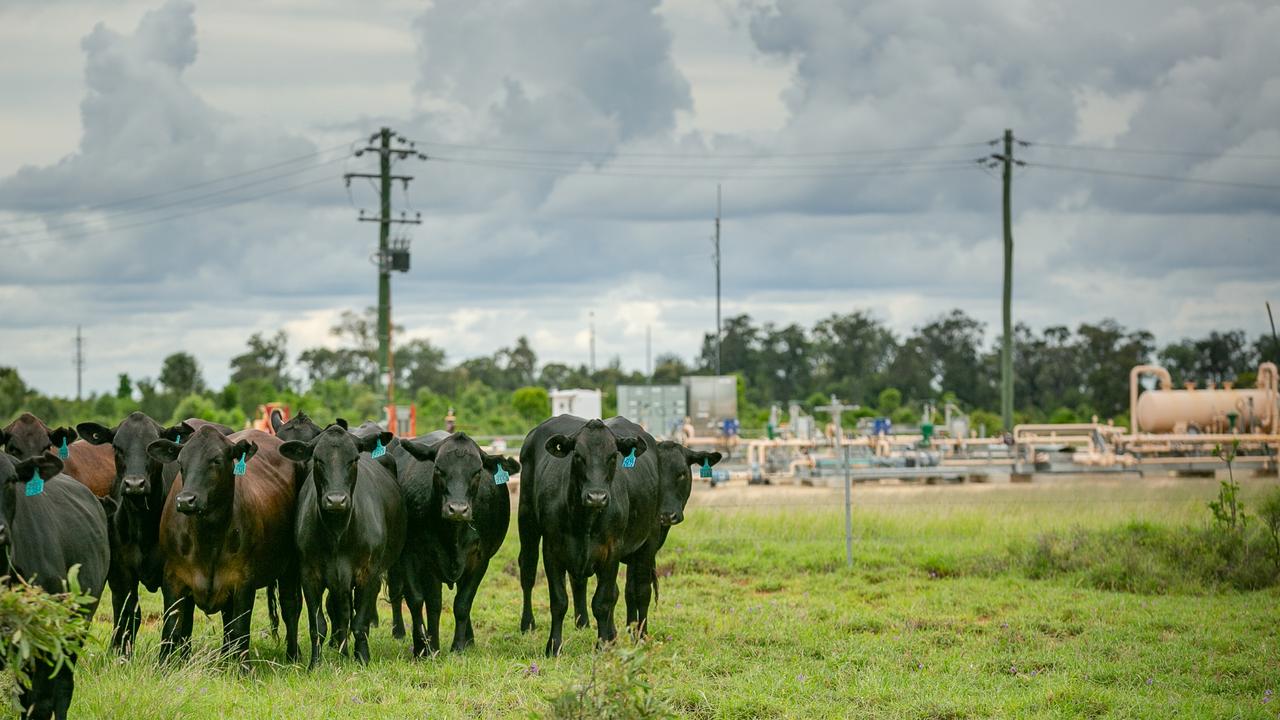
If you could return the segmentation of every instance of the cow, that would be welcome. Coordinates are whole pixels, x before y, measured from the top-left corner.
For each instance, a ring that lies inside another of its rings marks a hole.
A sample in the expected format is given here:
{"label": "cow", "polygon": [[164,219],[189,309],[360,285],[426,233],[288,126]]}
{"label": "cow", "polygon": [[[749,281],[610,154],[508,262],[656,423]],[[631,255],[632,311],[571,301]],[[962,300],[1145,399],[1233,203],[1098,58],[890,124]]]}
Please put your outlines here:
{"label": "cow", "polygon": [[306,604],[311,635],[310,669],[319,662],[323,633],[320,626],[323,600],[327,591],[327,608],[335,642],[344,656],[347,652],[346,634],[349,628],[354,638],[354,658],[361,663],[369,662],[368,632],[385,572],[399,560],[406,533],[406,514],[394,471],[368,455],[378,446],[384,447],[394,437],[388,432],[359,440],[341,426],[333,425],[308,442],[295,440],[284,443],[279,450],[284,457],[309,466],[308,478],[299,491],[294,535],[299,556],[299,573]]}
{"label": "cow", "polygon": [[77,437],[75,429],[68,427],[60,427],[51,429],[41,420],[30,413],[25,412],[0,431],[0,447],[20,461],[38,457],[51,448],[58,452],[60,459],[66,461],[69,451],[69,446]]}
{"label": "cow", "polygon": [[152,592],[159,591],[163,573],[164,559],[159,542],[160,518],[169,487],[176,474],[176,466],[163,464],[150,456],[147,450],[151,442],[163,438],[176,442],[190,437],[194,430],[185,423],[166,429],[143,412],[133,412],[112,429],[92,422],[80,423],[76,429],[83,442],[105,449],[112,458],[113,469],[109,495],[116,509],[108,518],[111,561],[107,580],[111,591],[114,626],[112,648],[127,655],[132,652],[141,620],[139,601],[139,584]]}
{"label": "cow", "polygon": [[[451,650],[459,653],[475,642],[470,610],[491,559],[505,540],[510,520],[509,475],[520,472],[520,464],[512,458],[485,453],[474,440],[463,433],[453,433],[431,444],[403,440],[400,445],[428,471],[413,475],[404,489],[410,510],[413,537],[402,555],[401,570],[412,620],[414,653],[418,657],[439,652],[439,623],[442,601],[442,583],[458,587],[454,601],[455,630]],[[425,633],[422,618],[423,604],[428,612]]]}
{"label": "cow", "polygon": [[[63,472],[89,487],[98,497],[105,498],[111,494],[116,479],[117,461],[110,443],[92,443],[82,437],[69,445]],[[207,425],[217,429],[222,435],[228,435],[233,432],[231,428],[221,424],[195,418],[190,418],[182,423],[186,427],[185,431],[188,437],[197,429]]]}
{"label": "cow", "polygon": [[[106,513],[102,504],[86,487],[62,473],[62,460],[50,452],[23,460],[0,452],[0,576],[13,583],[20,579],[32,583],[48,593],[66,593],[69,574],[74,566],[80,592],[90,597],[90,601],[79,608],[87,620],[92,620],[108,573],[109,555]],[[26,669],[32,686],[20,689],[19,700],[25,718],[66,718],[74,690],[74,669],[76,658],[73,654],[66,664],[57,669],[45,659],[32,658]]]}
{"label": "cow", "polygon": [[[313,421],[307,413],[301,412],[286,422],[282,422],[278,412],[272,412],[271,421],[274,434],[284,442],[296,440],[304,442],[308,442],[321,433],[323,429]],[[334,422],[344,429],[348,428],[345,420],[339,419]]]}
{"label": "cow", "polygon": [[[531,431],[521,449],[522,482],[519,517],[521,542],[520,565],[522,588],[526,590],[521,626],[533,626],[529,589],[536,574],[536,543],[541,541],[551,605],[551,626],[545,654],[557,656],[562,644],[563,619],[569,603],[565,585],[566,573],[579,582],[594,574],[598,584],[591,604],[600,644],[616,639],[613,613],[618,598],[617,577],[620,562],[628,562],[629,570],[646,579],[653,577],[653,557],[659,536],[657,463],[643,437],[615,435],[600,419],[592,419],[566,435],[582,419],[559,415]],[[533,469],[533,488],[527,486],[529,469]]]}
{"label": "cow", "polygon": [[162,589],[166,611],[160,648],[162,660],[189,650],[195,606],[207,614],[221,612],[223,625],[223,652],[236,654],[243,661],[248,654],[250,621],[257,589],[279,583],[280,605],[286,627],[286,658],[292,662],[298,658],[297,626],[301,603],[292,533],[296,503],[294,465],[279,453],[281,441],[267,433],[249,429],[225,437],[213,426],[203,426],[180,444],[161,438],[148,445],[148,454],[160,463],[178,462],[180,471],[166,499],[160,522],[160,542],[165,560]]}

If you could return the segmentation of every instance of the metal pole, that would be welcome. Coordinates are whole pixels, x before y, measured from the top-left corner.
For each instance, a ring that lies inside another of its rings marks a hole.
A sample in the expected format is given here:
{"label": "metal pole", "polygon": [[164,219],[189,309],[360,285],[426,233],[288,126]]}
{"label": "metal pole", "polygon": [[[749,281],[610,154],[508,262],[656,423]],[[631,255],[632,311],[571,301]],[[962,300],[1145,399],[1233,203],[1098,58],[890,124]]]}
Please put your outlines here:
{"label": "metal pole", "polygon": [[391,149],[390,145],[392,133],[388,126],[380,129],[380,196],[378,274],[378,325],[379,363],[383,381],[387,384],[387,403],[391,404],[390,359],[390,272],[388,255],[389,251],[389,231],[391,223]]}
{"label": "metal pole", "polygon": [[720,267],[721,263],[720,242],[721,210],[721,186],[717,183],[717,212],[715,224],[715,249],[714,253],[715,263],[716,303],[716,376],[721,375],[721,338],[722,334],[721,315],[721,280]]}
{"label": "metal pole", "polygon": [[846,561],[847,565],[851,570],[853,566],[852,549],[853,538],[852,533],[852,516],[851,512],[852,504],[851,490],[852,486],[850,463],[849,446],[840,439],[843,446],[844,470],[845,527]]}
{"label": "metal pole", "polygon": [[1011,223],[1011,190],[1013,159],[1013,131],[1006,128],[1004,137],[1003,209],[1004,266],[1003,271],[1003,333],[1001,355],[1001,399],[1002,421],[1005,432],[1011,432],[1013,425],[1013,380],[1011,303],[1013,242]]}

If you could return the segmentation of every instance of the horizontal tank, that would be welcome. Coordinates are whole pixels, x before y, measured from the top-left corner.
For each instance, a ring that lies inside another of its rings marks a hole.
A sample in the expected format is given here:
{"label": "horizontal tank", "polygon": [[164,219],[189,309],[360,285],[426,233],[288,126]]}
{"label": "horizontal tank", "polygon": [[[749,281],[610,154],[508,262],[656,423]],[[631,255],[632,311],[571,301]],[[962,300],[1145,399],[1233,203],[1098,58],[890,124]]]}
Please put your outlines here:
{"label": "horizontal tank", "polygon": [[1248,432],[1254,427],[1264,432],[1274,432],[1273,419],[1268,411],[1275,401],[1275,393],[1267,389],[1251,389],[1151,390],[1138,395],[1136,406],[1137,425],[1144,433],[1170,433],[1181,423],[1187,428],[1194,427],[1206,432],[1218,425],[1223,425],[1222,431],[1228,430],[1223,419],[1228,413],[1236,413],[1238,417],[1236,427],[1241,432]]}

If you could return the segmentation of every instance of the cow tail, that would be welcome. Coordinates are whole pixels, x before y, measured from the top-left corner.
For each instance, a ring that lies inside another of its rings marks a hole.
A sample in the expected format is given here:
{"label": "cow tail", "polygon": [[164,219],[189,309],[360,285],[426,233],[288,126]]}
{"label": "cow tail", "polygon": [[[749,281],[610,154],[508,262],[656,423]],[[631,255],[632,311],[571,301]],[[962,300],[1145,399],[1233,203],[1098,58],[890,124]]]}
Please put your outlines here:
{"label": "cow tail", "polygon": [[280,620],[277,596],[278,582],[273,582],[266,587],[269,620],[271,629],[271,633],[274,640],[279,640],[279,628]]}

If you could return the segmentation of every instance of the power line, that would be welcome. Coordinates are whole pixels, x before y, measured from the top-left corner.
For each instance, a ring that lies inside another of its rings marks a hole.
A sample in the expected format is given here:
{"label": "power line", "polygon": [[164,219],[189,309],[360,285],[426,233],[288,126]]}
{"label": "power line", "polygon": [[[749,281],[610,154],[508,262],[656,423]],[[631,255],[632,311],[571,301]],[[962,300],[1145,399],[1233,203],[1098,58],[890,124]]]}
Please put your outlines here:
{"label": "power line", "polygon": [[1026,161],[1025,166],[1077,173],[1171,182],[1252,189],[1271,190],[1280,190],[1280,185],[1239,181],[1218,180],[1113,170],[1089,167]]}
{"label": "power line", "polygon": [[214,191],[147,207],[135,208],[107,214],[103,216],[64,223],[51,227],[28,230],[7,234],[5,238],[16,238],[70,229],[74,229],[78,226],[86,226],[106,220],[133,215],[149,213],[235,192],[247,188],[316,170],[346,159],[346,154],[311,166],[273,175]]}
{"label": "power line", "polygon": [[1205,151],[1112,147],[1075,144],[1065,144],[1030,141],[1024,141],[1027,146],[1090,152],[1131,154],[1140,155],[1223,159],[1269,161],[1280,161],[1280,155],[1259,154],[1217,153]]}
{"label": "power line", "polygon": [[584,150],[510,147],[417,140],[412,142],[421,145],[490,152],[547,155],[564,155],[609,158],[660,158],[686,160],[748,159],[765,160],[776,158],[864,156],[976,147],[986,145],[989,141],[880,148],[802,152],[774,152],[737,154],[733,153],[705,153],[617,152],[605,150]]}
{"label": "power line", "polygon": [[205,206],[159,218],[154,218],[110,228],[59,236],[51,235],[45,237],[11,242],[0,242],[0,247],[6,247],[82,238],[114,233],[124,230],[147,226],[184,218],[193,215],[243,204],[313,186],[322,183],[334,181],[332,177],[325,177],[265,192],[261,192],[251,196]]}
{"label": "power line", "polygon": [[974,160],[958,160],[945,162],[876,166],[862,170],[853,170],[842,172],[806,173],[736,174],[697,172],[621,172],[584,168],[580,166],[508,161],[467,159],[451,157],[432,156],[432,160],[455,165],[529,172],[534,174],[577,175],[663,179],[720,180],[771,180],[832,178],[902,174],[911,172],[956,170],[976,167]]}
{"label": "power line", "polygon": [[[353,143],[345,142],[340,144],[268,165],[196,183],[167,190],[80,207],[79,206],[47,209],[31,212],[39,212],[43,213],[97,210],[179,193],[216,184],[303,161],[343,147],[350,147]],[[30,218],[0,222],[0,226],[33,221]]]}

